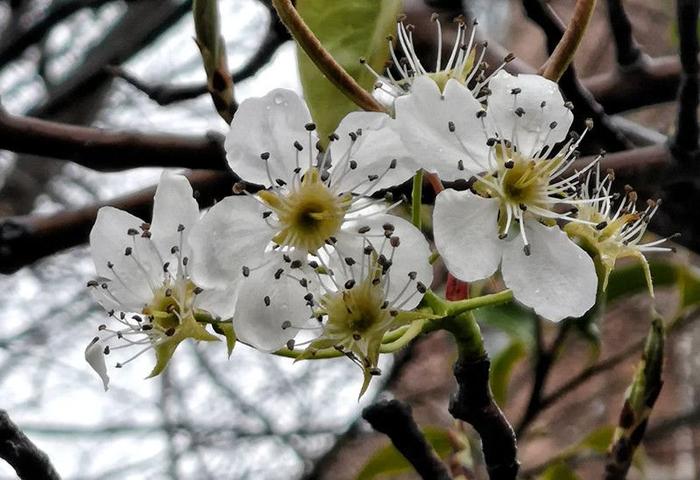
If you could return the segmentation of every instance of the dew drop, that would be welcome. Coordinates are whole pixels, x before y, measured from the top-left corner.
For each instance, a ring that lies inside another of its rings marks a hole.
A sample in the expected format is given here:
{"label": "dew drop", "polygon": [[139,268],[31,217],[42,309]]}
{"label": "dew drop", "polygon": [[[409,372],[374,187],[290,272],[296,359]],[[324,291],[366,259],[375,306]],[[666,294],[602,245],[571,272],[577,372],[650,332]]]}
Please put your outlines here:
{"label": "dew drop", "polygon": [[282,95],[275,95],[273,99],[274,103],[277,105],[279,105],[283,103],[284,101],[284,97],[283,99]]}

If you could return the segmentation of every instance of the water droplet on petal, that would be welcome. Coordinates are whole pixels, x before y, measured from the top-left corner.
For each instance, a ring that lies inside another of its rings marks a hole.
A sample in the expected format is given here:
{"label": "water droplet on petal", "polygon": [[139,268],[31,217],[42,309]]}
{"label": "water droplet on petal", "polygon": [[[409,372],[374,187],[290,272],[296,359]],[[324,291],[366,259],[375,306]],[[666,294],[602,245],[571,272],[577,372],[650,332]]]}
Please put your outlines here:
{"label": "water droplet on petal", "polygon": [[273,97],[273,100],[276,105],[279,105],[283,103],[284,101],[284,100],[283,96],[278,94]]}

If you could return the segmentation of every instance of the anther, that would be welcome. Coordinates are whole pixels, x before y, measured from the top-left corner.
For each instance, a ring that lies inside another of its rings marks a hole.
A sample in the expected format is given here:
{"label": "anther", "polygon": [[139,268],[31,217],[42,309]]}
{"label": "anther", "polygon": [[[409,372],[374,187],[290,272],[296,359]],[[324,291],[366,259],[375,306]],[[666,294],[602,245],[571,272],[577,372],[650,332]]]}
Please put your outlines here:
{"label": "anther", "polygon": [[335,141],[339,140],[339,135],[337,133],[333,132],[328,137],[330,141]]}
{"label": "anther", "polygon": [[310,293],[305,294],[303,298],[308,302],[311,302],[313,299],[314,298],[313,293],[309,292]]}
{"label": "anther", "polygon": [[196,295],[198,295],[202,293],[203,292],[203,288],[199,287],[195,287],[193,290],[193,293]]}
{"label": "anther", "polygon": [[585,121],[586,128],[590,130],[591,129],[593,128],[594,124],[594,122],[592,118],[586,118]]}
{"label": "anther", "polygon": [[516,58],[514,54],[513,53],[509,53],[504,57],[503,61],[504,63],[508,63],[513,61]]}
{"label": "anther", "polygon": [[234,183],[233,188],[232,190],[234,194],[240,194],[244,192],[246,187],[244,182],[238,182]]}
{"label": "anther", "polygon": [[356,262],[354,258],[350,257],[345,257],[344,260],[345,262],[348,266],[352,266],[356,264]]}
{"label": "anther", "polygon": [[390,245],[394,248],[398,248],[400,244],[400,238],[396,236],[392,236],[390,239]]}
{"label": "anther", "polygon": [[318,262],[312,260],[308,262],[309,267],[310,267],[315,270],[315,268],[316,270],[319,266]]}
{"label": "anther", "polygon": [[344,287],[347,291],[348,290],[352,289],[355,285],[356,284],[355,280],[351,279],[345,282]]}
{"label": "anther", "polygon": [[288,254],[284,254],[282,255],[284,262],[289,263],[291,263],[291,259],[289,255]]}
{"label": "anther", "polygon": [[519,207],[522,211],[526,211],[527,209],[527,205],[523,203],[521,203],[520,202]]}
{"label": "anther", "polygon": [[268,152],[264,152],[260,154],[260,157],[261,159],[266,161],[267,160],[270,158],[270,153]]}
{"label": "anther", "polygon": [[175,254],[179,252],[179,247],[177,246],[172,246],[170,252],[172,253],[170,254]]}
{"label": "anther", "polygon": [[358,164],[357,163],[355,160],[351,160],[349,163],[349,168],[352,170],[356,169]]}
{"label": "anther", "polygon": [[480,119],[486,117],[487,113],[486,114],[486,110],[481,110],[476,113],[476,118]]}
{"label": "anther", "polygon": [[380,176],[374,174],[372,175],[368,175],[368,179],[371,183],[372,182],[378,179],[379,177]]}
{"label": "anther", "polygon": [[165,335],[168,336],[173,336],[175,333],[175,329],[173,326],[165,331]]}
{"label": "anther", "polygon": [[488,147],[492,147],[497,143],[497,139],[493,137],[487,139],[486,144]]}
{"label": "anther", "polygon": [[574,108],[574,106],[572,102],[568,101],[564,103],[564,107],[570,110],[573,110]]}
{"label": "anther", "polygon": [[545,108],[547,104],[547,102],[546,101],[542,101],[540,105],[541,108]]}
{"label": "anther", "polygon": [[132,253],[132,247],[126,247],[125,252],[125,256],[130,256]]}
{"label": "anther", "polygon": [[172,296],[172,290],[173,289],[169,288],[165,290],[164,294],[167,298],[168,297]]}
{"label": "anther", "polygon": [[354,333],[352,336],[355,341],[357,341],[361,340],[361,335],[357,333]]}
{"label": "anther", "polygon": [[271,302],[269,295],[264,297],[264,302],[265,306],[270,306]]}
{"label": "anther", "polygon": [[150,239],[152,235],[150,231],[144,231],[141,235],[142,238]]}
{"label": "anther", "polygon": [[422,294],[425,294],[427,291],[427,289],[425,285],[421,282],[417,282],[416,287],[418,292]]}
{"label": "anther", "polygon": [[520,88],[515,88],[511,89],[511,94],[516,95],[520,94],[522,91],[522,89]]}
{"label": "anther", "polygon": [[262,218],[265,219],[271,216],[273,212],[271,211],[264,211],[262,214]]}
{"label": "anther", "polygon": [[287,181],[286,183],[283,179],[278,178],[274,180],[277,184],[277,185],[281,187],[287,185]]}
{"label": "anther", "polygon": [[181,232],[185,230],[185,226],[183,224],[179,224],[176,231]]}
{"label": "anther", "polygon": [[182,262],[184,266],[187,266],[189,261],[189,258],[187,257],[183,257]]}
{"label": "anther", "polygon": [[448,130],[451,132],[455,132],[455,125],[453,121],[448,121]]}
{"label": "anther", "polygon": [[292,261],[290,265],[290,268],[295,269],[301,268],[302,264],[302,261],[298,259],[293,261]]}
{"label": "anther", "polygon": [[363,234],[368,233],[371,229],[371,227],[369,226],[363,226],[359,228],[358,231],[359,234]]}
{"label": "anther", "polygon": [[138,230],[134,228],[129,228],[127,231],[127,235],[132,236],[138,235]]}
{"label": "anther", "polygon": [[509,160],[504,163],[504,167],[508,169],[512,169],[514,166],[514,162],[513,160]]}
{"label": "anther", "polygon": [[397,161],[398,162],[396,158],[395,158],[390,161],[388,169],[395,169],[397,165]]}
{"label": "anther", "polygon": [[460,159],[459,161],[458,159],[457,168],[458,170],[463,171],[465,170],[464,163],[462,159]]}
{"label": "anther", "polygon": [[418,272],[412,271],[408,273],[408,276],[410,280],[415,280],[417,277],[417,273]]}
{"label": "anther", "polygon": [[312,131],[316,129],[316,124],[312,122],[305,124],[305,126],[304,126],[307,131]]}
{"label": "anther", "polygon": [[292,324],[291,323],[288,319],[281,324],[281,328],[284,330],[285,330],[291,327]]}
{"label": "anther", "polygon": [[153,325],[151,324],[146,324],[141,327],[142,332],[143,331],[149,331],[153,329]]}
{"label": "anther", "polygon": [[301,143],[298,141],[294,141],[293,147],[294,146],[296,150],[300,152],[303,151],[303,147]]}
{"label": "anther", "polygon": [[248,277],[250,273],[250,271],[249,267],[245,266],[242,266],[242,273],[244,277]]}
{"label": "anther", "polygon": [[554,121],[549,124],[550,129],[555,129],[558,125],[559,124],[555,121]]}
{"label": "anther", "polygon": [[307,288],[308,286],[308,280],[305,278],[301,278],[299,281],[300,285],[304,288]]}
{"label": "anther", "polygon": [[380,376],[382,372],[380,371],[382,370],[377,367],[372,367],[368,369],[368,373],[373,376]]}
{"label": "anther", "polygon": [[366,255],[370,255],[374,252],[374,248],[370,245],[364,247],[363,252]]}
{"label": "anther", "polygon": [[103,351],[103,352],[105,355],[109,355],[110,351],[110,347],[108,346],[106,346]]}
{"label": "anther", "polygon": [[275,272],[274,277],[275,279],[279,280],[284,272],[284,269],[282,268],[280,268]]}
{"label": "anther", "polygon": [[290,350],[294,350],[295,346],[295,340],[293,339],[289,339],[286,343],[286,347]]}
{"label": "anther", "polygon": [[602,221],[595,226],[596,230],[602,230],[606,228],[608,224],[606,221]]}
{"label": "anther", "polygon": [[349,136],[353,142],[357,140],[357,134],[354,132],[349,132]]}
{"label": "anther", "polygon": [[100,284],[95,280],[91,280],[87,282],[87,287],[96,287]]}
{"label": "anther", "polygon": [[529,244],[525,244],[523,248],[523,251],[526,256],[530,256],[531,254],[531,249]]}

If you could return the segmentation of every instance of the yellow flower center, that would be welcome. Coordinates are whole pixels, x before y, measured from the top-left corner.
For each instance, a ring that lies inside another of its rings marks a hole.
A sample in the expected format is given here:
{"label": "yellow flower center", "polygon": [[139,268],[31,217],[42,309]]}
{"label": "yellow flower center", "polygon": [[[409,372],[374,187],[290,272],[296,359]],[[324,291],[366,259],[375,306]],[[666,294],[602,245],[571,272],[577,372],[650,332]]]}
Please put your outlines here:
{"label": "yellow flower center", "polygon": [[346,212],[350,206],[352,198],[350,194],[335,195],[322,180],[319,169],[313,168],[306,173],[298,186],[291,187],[288,192],[263,191],[258,193],[259,197],[275,212],[281,228],[272,240],[279,245],[285,245],[313,252],[323,246],[326,240],[338,232],[343,222]]}
{"label": "yellow flower center", "polygon": [[532,204],[537,205],[542,202],[542,194],[547,188],[549,181],[549,168],[543,168],[542,162],[537,162],[533,160],[528,161],[521,159],[511,160],[513,164],[512,168],[506,168],[502,182],[502,189],[505,197],[503,200],[512,204],[521,205],[527,205]]}

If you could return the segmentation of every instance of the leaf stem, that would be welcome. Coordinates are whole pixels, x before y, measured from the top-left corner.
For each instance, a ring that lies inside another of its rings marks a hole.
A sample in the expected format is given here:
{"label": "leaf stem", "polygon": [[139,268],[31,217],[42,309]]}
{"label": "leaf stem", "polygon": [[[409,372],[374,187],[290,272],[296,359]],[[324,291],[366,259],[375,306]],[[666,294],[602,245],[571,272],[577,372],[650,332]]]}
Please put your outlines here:
{"label": "leaf stem", "polygon": [[281,20],[285,25],[294,39],[324,75],[346,96],[364,110],[383,112],[382,106],[373,98],[371,94],[362,88],[353,77],[348,74],[323,46],[319,40],[306,24],[295,8],[291,0],[271,0]]}

